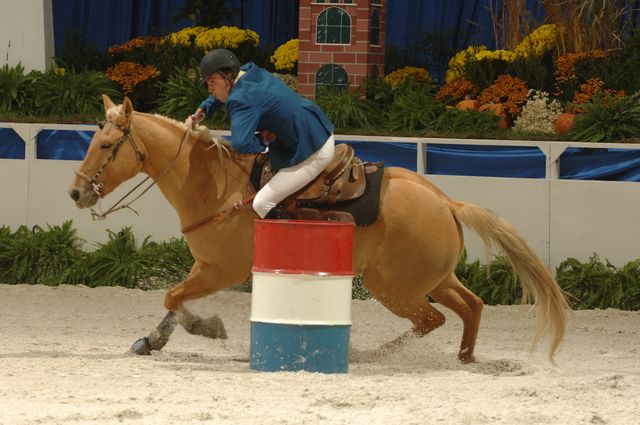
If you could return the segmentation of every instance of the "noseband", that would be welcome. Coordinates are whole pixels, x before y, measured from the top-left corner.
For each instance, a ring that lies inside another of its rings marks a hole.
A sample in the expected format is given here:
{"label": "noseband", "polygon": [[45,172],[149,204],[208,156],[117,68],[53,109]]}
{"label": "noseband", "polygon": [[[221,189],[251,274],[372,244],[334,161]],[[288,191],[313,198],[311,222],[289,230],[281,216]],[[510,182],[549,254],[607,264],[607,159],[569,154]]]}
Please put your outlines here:
{"label": "noseband", "polygon": [[[93,192],[97,194],[99,198],[103,197],[102,189],[105,185],[97,180],[104,171],[108,164],[115,160],[120,148],[126,140],[129,140],[132,146],[136,152],[138,161],[142,164],[146,158],[144,152],[140,149],[131,135],[131,131],[130,127],[123,127],[114,123],[117,128],[122,131],[123,135],[116,143],[109,156],[105,161],[98,169],[92,178],[79,170],[75,170],[75,174],[92,186]],[[93,220],[103,220],[111,213],[124,208],[128,208],[137,215],[139,215],[137,211],[132,208],[130,204],[137,200],[149,190],[155,183],[155,180],[143,190],[139,195],[129,202],[119,206],[120,203],[124,200],[151,177],[147,176],[131,190],[126,194],[110,208],[105,212],[98,212],[91,208],[91,216]],[[105,122],[101,122],[98,127],[102,129]]]}
{"label": "noseband", "polygon": [[[92,178],[91,178],[86,174],[79,170],[75,170],[76,175],[91,185],[94,192],[101,198],[103,197],[102,190],[105,185],[97,180],[104,171],[108,164],[115,160],[120,148],[126,140],[129,140],[136,152],[139,162],[143,163],[145,159],[145,155],[131,136],[131,132],[130,127],[122,127],[118,124],[114,124],[123,134],[121,138],[117,141],[109,156],[105,161],[98,169]],[[98,125],[101,130],[104,126],[104,121]]]}

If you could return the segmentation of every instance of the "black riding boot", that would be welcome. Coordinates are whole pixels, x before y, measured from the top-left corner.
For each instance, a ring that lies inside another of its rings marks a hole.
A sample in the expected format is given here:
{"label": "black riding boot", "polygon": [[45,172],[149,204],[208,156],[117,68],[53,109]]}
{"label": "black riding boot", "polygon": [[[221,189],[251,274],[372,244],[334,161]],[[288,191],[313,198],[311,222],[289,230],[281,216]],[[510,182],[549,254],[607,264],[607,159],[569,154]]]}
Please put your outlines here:
{"label": "black riding boot", "polygon": [[291,217],[287,211],[281,206],[277,205],[271,209],[264,218],[267,219],[290,219]]}

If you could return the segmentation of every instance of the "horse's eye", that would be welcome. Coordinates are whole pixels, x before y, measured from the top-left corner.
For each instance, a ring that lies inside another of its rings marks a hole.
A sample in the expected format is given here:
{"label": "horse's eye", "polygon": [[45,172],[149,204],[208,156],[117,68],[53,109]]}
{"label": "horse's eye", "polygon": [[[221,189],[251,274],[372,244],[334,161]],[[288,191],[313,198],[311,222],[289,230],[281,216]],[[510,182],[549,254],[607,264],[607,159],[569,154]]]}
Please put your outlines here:
{"label": "horse's eye", "polygon": [[100,130],[102,130],[104,127],[104,123],[100,122],[98,125]]}
{"label": "horse's eye", "polygon": [[110,143],[105,143],[101,145],[101,149],[107,149],[111,147],[113,145]]}

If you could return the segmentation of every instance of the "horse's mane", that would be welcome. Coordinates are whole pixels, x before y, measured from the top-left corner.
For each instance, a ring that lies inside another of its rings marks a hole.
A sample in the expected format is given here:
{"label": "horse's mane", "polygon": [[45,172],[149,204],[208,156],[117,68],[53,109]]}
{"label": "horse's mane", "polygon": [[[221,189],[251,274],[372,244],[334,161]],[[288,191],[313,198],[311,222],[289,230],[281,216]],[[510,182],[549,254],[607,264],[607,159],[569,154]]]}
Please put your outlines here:
{"label": "horse's mane", "polygon": [[[229,156],[231,149],[230,142],[219,136],[213,136],[207,127],[200,125],[195,128],[190,130],[190,134],[195,137],[196,141],[201,144],[207,149],[215,146],[221,154],[223,150]],[[187,127],[185,123],[159,114],[149,114],[137,111],[134,112],[137,114],[158,119],[162,123],[169,124],[170,126],[177,127],[182,132],[186,131]],[[108,109],[105,113],[105,117],[107,121],[114,121],[120,113],[122,105],[117,105]]]}

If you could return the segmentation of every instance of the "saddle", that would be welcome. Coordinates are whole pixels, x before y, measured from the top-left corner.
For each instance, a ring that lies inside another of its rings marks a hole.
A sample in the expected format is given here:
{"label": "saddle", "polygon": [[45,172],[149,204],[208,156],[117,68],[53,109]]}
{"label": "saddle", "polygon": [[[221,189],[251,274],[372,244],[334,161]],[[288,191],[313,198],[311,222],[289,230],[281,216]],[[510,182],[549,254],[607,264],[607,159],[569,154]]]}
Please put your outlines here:
{"label": "saddle", "polygon": [[[306,186],[283,201],[282,205],[294,219],[320,220],[351,222],[355,222],[353,216],[347,212],[331,210],[330,206],[339,202],[353,200],[362,196],[366,188],[366,180],[365,176],[367,171],[375,171],[379,167],[366,164],[355,156],[353,148],[347,144],[336,144],[334,152],[334,157],[320,175]],[[267,154],[260,154],[255,160],[253,176],[260,175],[260,182],[258,187],[263,187],[274,175],[267,160]],[[262,172],[256,173],[255,168],[262,166]]]}

